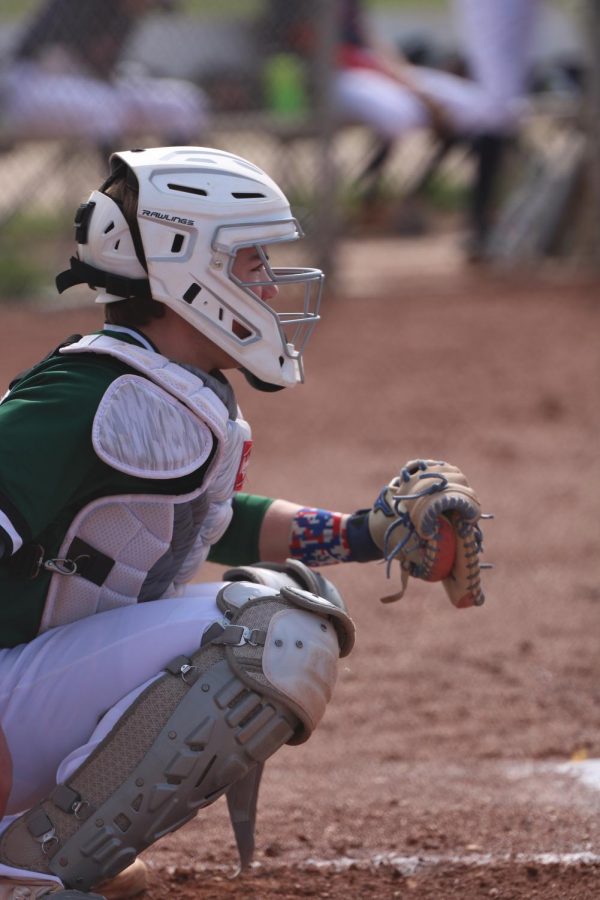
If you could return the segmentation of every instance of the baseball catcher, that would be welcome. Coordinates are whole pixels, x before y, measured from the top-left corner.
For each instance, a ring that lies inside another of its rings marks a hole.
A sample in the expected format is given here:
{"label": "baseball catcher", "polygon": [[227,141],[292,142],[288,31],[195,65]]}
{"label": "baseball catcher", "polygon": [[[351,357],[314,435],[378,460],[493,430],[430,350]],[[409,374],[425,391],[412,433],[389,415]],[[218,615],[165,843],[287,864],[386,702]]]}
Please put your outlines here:
{"label": "baseball catcher", "polygon": [[[105,324],[92,334],[70,336],[33,367],[15,378],[0,405],[0,724],[13,770],[3,774],[4,817],[0,822],[0,898],[114,898],[135,892],[121,880],[144,849],[226,795],[242,868],[252,861],[258,788],[265,762],[285,744],[303,744],[317,727],[333,694],[339,659],[353,651],[354,625],[339,592],[318,570],[328,564],[381,560],[400,567],[399,597],[410,577],[441,581],[455,606],[480,605],[481,506],[462,472],[447,463],[421,460],[404,465],[370,508],[350,515],[244,492],[244,479],[253,440],[226,373],[235,370],[265,396],[304,381],[303,351],[319,317],[323,274],[317,269],[276,265],[272,260],[302,233],[279,186],[252,162],[210,147],[164,147],[114,153],[110,178],[79,207],[75,220],[77,251],[56,281],[60,291],[84,282],[104,307]],[[220,582],[194,581],[206,559],[227,567]]]}

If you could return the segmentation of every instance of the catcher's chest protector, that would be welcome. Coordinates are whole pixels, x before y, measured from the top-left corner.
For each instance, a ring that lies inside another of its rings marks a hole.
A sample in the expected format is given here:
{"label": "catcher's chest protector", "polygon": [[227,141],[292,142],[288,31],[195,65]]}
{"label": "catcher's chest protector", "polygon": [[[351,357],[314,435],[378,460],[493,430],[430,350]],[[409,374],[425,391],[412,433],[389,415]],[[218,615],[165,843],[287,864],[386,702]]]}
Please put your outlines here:
{"label": "catcher's chest protector", "polygon": [[250,426],[240,417],[232,395],[229,409],[202,378],[159,355],[103,335],[92,335],[62,349],[63,354],[90,352],[117,357],[141,374],[125,374],[111,383],[96,412],[91,436],[96,455],[111,468],[135,477],[164,482],[197,471],[209,458],[215,439],[218,446],[202,484],[188,495],[142,494],[103,497],[93,501],[77,513],[68,530],[57,555],[57,568],[51,580],[39,632],[109,609],[161,597],[171,584],[187,581],[206,558],[210,548],[223,534],[231,519],[231,496],[243,484],[243,468],[251,442]]}
{"label": "catcher's chest protector", "polygon": [[0,862],[14,867],[57,875],[67,887],[86,890],[123,870],[145,848],[165,834],[173,831],[234,786],[230,808],[243,866],[251,862],[257,789],[262,765],[282,744],[305,741],[321,719],[335,682],[338,657],[352,649],[354,628],[346,612],[314,594],[289,586],[276,593],[265,586],[240,582],[225,586],[218,600],[224,618],[206,630],[201,648],[191,658],[179,657],[137,699],[86,761],[44,801],[18,819],[0,837]]}

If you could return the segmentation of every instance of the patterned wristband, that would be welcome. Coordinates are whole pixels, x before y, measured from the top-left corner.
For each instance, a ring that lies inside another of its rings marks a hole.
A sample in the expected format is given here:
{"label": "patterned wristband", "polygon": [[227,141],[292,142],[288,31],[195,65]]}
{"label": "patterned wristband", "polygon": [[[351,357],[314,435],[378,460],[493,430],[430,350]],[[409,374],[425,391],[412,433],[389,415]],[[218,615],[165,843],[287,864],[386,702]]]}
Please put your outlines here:
{"label": "patterned wristband", "polygon": [[304,507],[293,518],[290,542],[290,555],[310,567],[324,566],[352,560],[346,533],[346,529],[342,527],[343,514],[322,509]]}

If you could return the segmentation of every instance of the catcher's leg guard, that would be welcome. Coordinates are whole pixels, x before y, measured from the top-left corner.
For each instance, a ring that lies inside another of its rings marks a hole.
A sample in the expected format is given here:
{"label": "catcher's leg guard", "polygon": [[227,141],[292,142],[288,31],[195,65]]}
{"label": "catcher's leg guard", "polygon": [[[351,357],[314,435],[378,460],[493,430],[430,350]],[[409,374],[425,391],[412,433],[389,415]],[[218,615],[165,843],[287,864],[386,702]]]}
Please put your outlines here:
{"label": "catcher's leg guard", "polygon": [[[283,744],[305,741],[323,714],[334,685],[338,658],[352,648],[354,628],[346,612],[322,598],[305,590],[283,586],[279,592],[259,585],[240,582],[227,585],[216,598],[224,618],[206,630],[200,649],[191,657],[179,657],[135,700],[110,733],[64,784],[58,784],[49,797],[11,824],[0,837],[0,862],[14,867],[57,875],[68,888],[85,891],[120,872],[148,845],[179,827],[241,780],[242,831],[248,825],[244,795],[252,797],[255,770]],[[247,842],[245,863],[252,848]]]}
{"label": "catcher's leg guard", "polygon": [[[235,582],[239,581],[262,585],[278,590],[284,587],[298,587],[319,596],[345,612],[345,604],[335,585],[319,573],[309,568],[302,562],[289,558],[285,564],[263,562],[229,569],[224,574],[224,580]],[[258,793],[263,769],[262,764],[257,766],[245,776],[237,781],[227,792],[227,801],[230,817],[238,848],[242,871],[251,862],[254,850],[254,834]],[[228,591],[230,602],[236,593],[233,588]],[[342,644],[342,655],[346,655],[349,649]],[[247,586],[240,595],[242,599],[246,596]]]}

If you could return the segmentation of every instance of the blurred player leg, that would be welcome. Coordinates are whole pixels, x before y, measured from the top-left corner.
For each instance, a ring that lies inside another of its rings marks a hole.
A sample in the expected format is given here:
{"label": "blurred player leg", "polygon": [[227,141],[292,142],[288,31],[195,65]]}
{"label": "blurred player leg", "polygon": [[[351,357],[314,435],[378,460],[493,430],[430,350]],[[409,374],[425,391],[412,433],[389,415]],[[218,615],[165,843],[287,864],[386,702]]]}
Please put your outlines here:
{"label": "blurred player leg", "polygon": [[518,128],[523,111],[536,22],[540,0],[503,0],[502,4],[493,0],[453,0],[453,11],[469,73],[490,99],[494,107],[495,126],[479,136],[473,147],[475,158],[475,172],[468,213],[470,232],[468,252],[473,261],[485,255],[485,244],[491,225],[497,184],[507,147]]}
{"label": "blurred player leg", "polygon": [[381,136],[391,138],[400,137],[414,128],[427,127],[429,119],[425,106],[406,88],[379,72],[357,68],[344,70],[336,74],[334,85],[334,101],[337,112],[341,119],[360,123],[371,127]]}
{"label": "blurred player leg", "polygon": [[470,75],[491,96],[501,101],[521,97],[524,91],[531,55],[539,0],[504,0],[500,3],[495,0],[452,0],[454,16]]}

